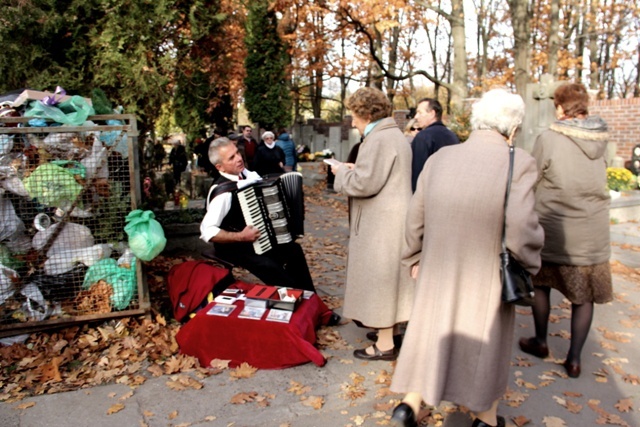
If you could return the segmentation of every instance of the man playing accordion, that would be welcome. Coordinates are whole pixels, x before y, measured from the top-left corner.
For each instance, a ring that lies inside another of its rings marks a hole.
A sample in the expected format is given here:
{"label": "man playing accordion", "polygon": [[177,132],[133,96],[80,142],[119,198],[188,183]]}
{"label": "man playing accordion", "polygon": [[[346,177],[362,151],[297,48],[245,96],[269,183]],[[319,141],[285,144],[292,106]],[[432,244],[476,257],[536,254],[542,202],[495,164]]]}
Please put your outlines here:
{"label": "man playing accordion", "polygon": [[[201,239],[214,244],[216,256],[248,270],[266,284],[315,291],[304,253],[300,245],[292,240],[286,243],[276,244],[262,254],[256,254],[256,242],[262,237],[258,227],[246,223],[238,193],[262,180],[257,173],[245,169],[244,161],[235,144],[225,136],[211,142],[208,153],[210,161],[220,173],[220,177],[213,184],[207,198],[207,211],[200,227]],[[334,313],[331,323],[336,324],[341,318]]]}

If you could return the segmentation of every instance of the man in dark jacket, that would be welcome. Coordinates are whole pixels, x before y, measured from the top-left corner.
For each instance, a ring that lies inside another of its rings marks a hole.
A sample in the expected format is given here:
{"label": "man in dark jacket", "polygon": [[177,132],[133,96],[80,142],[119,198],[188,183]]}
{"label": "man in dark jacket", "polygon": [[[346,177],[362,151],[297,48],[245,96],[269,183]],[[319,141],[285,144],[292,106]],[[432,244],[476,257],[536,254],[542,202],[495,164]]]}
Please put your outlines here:
{"label": "man in dark jacket", "polygon": [[413,154],[412,163],[412,191],[415,192],[417,180],[428,158],[443,146],[458,144],[459,140],[457,136],[442,123],[442,114],[443,110],[441,105],[437,100],[430,98],[423,98],[418,103],[415,118],[418,124],[422,129],[415,137],[412,144],[412,150]]}

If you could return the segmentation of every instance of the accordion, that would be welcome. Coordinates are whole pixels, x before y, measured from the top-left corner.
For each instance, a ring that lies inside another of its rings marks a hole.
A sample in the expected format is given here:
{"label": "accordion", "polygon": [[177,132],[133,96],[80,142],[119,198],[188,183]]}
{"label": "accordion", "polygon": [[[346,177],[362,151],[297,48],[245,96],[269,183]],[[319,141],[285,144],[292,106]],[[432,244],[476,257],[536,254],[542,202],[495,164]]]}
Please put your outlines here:
{"label": "accordion", "polygon": [[237,191],[237,195],[246,224],[256,227],[260,232],[260,237],[253,244],[256,254],[262,254],[270,250],[276,245],[288,243],[304,234],[304,200],[302,188],[302,175],[297,172],[287,172],[275,178],[269,178]]}

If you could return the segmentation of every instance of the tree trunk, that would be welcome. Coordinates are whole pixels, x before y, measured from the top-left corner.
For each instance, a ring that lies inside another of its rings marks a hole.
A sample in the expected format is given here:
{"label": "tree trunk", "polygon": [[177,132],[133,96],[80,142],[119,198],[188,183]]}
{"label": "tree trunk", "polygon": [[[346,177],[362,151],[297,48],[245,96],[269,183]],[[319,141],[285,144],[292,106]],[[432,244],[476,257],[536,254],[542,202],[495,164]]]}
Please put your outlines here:
{"label": "tree trunk", "polygon": [[598,10],[598,0],[590,0],[590,5],[588,15],[589,28],[588,32],[589,38],[590,77],[589,84],[590,89],[597,90],[599,85],[598,46],[598,35],[596,31],[596,14]]}
{"label": "tree trunk", "polygon": [[532,9],[528,0],[508,0],[514,36],[515,83],[517,93],[524,96],[529,80],[529,52],[530,22],[532,13]]}
{"label": "tree trunk", "polygon": [[452,107],[461,107],[463,100],[467,97],[468,91],[468,73],[466,48],[465,29],[463,0],[452,0],[452,9],[450,22],[452,31],[453,49],[454,56],[453,61],[453,81],[451,87],[450,99]]}
{"label": "tree trunk", "polygon": [[551,0],[550,9],[550,23],[548,41],[549,39],[548,65],[547,72],[553,76],[555,81],[558,76],[558,62],[559,40],[559,0]]}

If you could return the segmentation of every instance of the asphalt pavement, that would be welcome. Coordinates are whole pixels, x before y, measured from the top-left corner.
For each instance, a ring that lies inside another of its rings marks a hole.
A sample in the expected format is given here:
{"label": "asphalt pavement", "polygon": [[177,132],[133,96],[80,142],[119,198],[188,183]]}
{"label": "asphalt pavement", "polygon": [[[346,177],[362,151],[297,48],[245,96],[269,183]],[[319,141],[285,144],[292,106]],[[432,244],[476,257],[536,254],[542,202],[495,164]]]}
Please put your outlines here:
{"label": "asphalt pavement", "polygon": [[[259,370],[249,379],[234,379],[226,369],[219,374],[204,377],[195,372],[185,372],[204,386],[177,391],[167,385],[175,376],[149,377],[142,385],[135,387],[114,383],[70,392],[30,397],[18,402],[0,403],[0,427],[110,427],[223,426],[227,427],[274,426],[308,427],[388,425],[392,409],[402,396],[388,392],[388,387],[394,366],[394,362],[364,362],[352,357],[352,350],[366,346],[365,330],[345,320],[341,325],[321,330],[324,344],[321,348],[328,361],[324,367],[307,364],[282,370]],[[507,418],[507,426],[538,426],[542,427],[611,425],[640,426],[640,348],[637,344],[637,332],[640,322],[640,269],[640,228],[636,222],[611,225],[612,252],[616,298],[612,303],[597,306],[593,326],[583,353],[582,377],[569,380],[560,364],[568,348],[569,306],[554,292],[549,358],[541,360],[522,353],[517,347],[517,338],[532,335],[533,325],[528,309],[518,309],[509,388],[499,407],[499,413]],[[306,234],[303,241],[319,293],[329,301],[339,303],[344,291],[347,231],[347,216],[343,208],[344,198],[327,192],[315,203],[307,203]],[[436,408],[424,408],[422,425],[453,427],[471,426],[471,415],[463,408],[444,402]]]}

